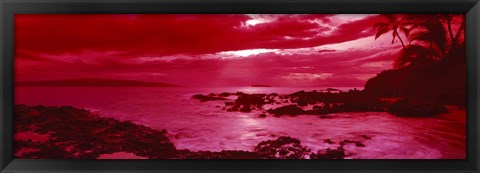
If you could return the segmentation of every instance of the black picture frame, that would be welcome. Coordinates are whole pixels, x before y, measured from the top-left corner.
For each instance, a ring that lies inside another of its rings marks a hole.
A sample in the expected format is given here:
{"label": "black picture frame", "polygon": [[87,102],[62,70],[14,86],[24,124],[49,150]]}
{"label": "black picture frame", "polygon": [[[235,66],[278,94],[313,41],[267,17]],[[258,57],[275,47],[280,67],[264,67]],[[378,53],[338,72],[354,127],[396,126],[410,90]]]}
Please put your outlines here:
{"label": "black picture frame", "polygon": [[[21,172],[374,172],[479,172],[479,113],[479,70],[480,64],[478,60],[480,51],[479,47],[480,35],[480,5],[478,0],[200,0],[71,0],[2,0],[0,4],[1,18],[1,34],[0,47],[1,56],[0,112],[0,169],[2,173]],[[292,14],[297,13],[462,13],[466,14],[467,80],[467,160],[461,160],[31,160],[13,159],[13,77],[14,39],[14,14],[42,14],[40,13],[57,14],[92,13],[99,14],[122,13],[222,13],[230,14],[235,13],[245,14],[272,13]]]}

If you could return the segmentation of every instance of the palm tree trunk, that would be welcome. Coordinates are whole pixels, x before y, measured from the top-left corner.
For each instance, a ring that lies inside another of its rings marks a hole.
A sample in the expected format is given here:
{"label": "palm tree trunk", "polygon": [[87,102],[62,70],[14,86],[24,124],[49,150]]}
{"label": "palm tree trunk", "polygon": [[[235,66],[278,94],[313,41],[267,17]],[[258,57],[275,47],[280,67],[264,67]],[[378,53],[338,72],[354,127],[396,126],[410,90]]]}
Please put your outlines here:
{"label": "palm tree trunk", "polygon": [[462,32],[465,28],[465,22],[466,24],[465,20],[465,16],[462,21],[462,23],[456,34],[454,39],[457,41],[458,41],[458,38]]}
{"label": "palm tree trunk", "polygon": [[452,45],[452,49],[454,47],[456,47],[457,43],[453,34],[453,32],[451,26],[451,22],[452,18],[448,16],[447,19],[447,24],[450,37]]}
{"label": "palm tree trunk", "polygon": [[398,32],[396,32],[394,31],[396,35],[399,39],[402,45],[403,49],[406,49],[405,45],[403,41],[399,35]]}

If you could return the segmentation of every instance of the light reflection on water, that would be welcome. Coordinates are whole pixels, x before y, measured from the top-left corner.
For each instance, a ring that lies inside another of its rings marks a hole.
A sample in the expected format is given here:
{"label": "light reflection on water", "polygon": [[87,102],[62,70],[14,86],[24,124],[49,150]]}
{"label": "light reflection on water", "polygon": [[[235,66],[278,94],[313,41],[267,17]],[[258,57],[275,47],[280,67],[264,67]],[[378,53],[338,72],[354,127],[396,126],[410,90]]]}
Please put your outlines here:
{"label": "light reflection on water", "polygon": [[328,138],[337,143],[345,139],[354,139],[361,135],[366,135],[372,138],[364,141],[365,147],[357,147],[353,145],[345,145],[346,152],[353,153],[352,158],[376,159],[381,158],[403,159],[408,158],[465,158],[465,112],[451,107],[452,112],[435,118],[403,118],[380,112],[350,113],[332,114],[333,119],[321,119],[316,116],[307,115],[294,117],[285,116],[280,118],[270,117],[258,119],[259,111],[249,113],[233,112],[227,112],[215,106],[224,107],[224,101],[201,102],[190,97],[194,94],[202,94],[240,91],[247,93],[270,93],[275,92],[281,94],[292,93],[303,89],[309,91],[323,88],[281,88],[265,87],[255,88],[251,87],[239,88],[207,88],[203,89],[179,88],[74,88],[21,87],[16,89],[15,102],[30,105],[70,105],[95,111],[106,117],[111,117],[123,120],[129,120],[156,129],[166,129],[171,134],[170,138],[179,149],[220,151],[225,150],[252,150],[260,141],[275,139],[279,136],[290,136],[299,139],[303,144],[314,150],[336,147],[323,141]]}

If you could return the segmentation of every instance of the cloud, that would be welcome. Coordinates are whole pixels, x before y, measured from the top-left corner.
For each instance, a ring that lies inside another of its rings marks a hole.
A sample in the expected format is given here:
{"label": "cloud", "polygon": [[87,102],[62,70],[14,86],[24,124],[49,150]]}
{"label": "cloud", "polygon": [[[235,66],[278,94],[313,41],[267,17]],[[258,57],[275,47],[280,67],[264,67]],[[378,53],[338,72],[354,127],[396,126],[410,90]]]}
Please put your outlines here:
{"label": "cloud", "polygon": [[[127,55],[162,56],[181,54],[202,54],[251,49],[272,49],[301,48],[341,42],[364,36],[369,33],[362,33],[360,28],[370,28],[371,22],[376,20],[374,16],[348,23],[339,25],[334,33],[325,37],[320,34],[330,28],[322,26],[316,21],[329,22],[332,15],[262,15],[254,19],[251,15],[115,15],[95,15],[91,14],[53,15],[26,15],[15,15],[15,37],[17,50],[57,55],[68,53],[73,54],[88,51],[114,51],[123,50]],[[258,22],[250,27],[241,27],[251,20],[268,21],[263,23]]]}
{"label": "cloud", "polygon": [[390,44],[390,38],[373,39],[373,24],[383,19],[377,15],[335,15],[329,14],[307,15],[151,15],[42,15],[15,15],[16,80],[49,79],[58,79],[84,77],[101,77],[165,82],[188,86],[248,86],[252,84],[268,84],[276,86],[363,86],[368,77],[392,66],[387,64],[395,59],[399,46]]}
{"label": "cloud", "polygon": [[321,74],[313,73],[289,73],[288,75],[282,76],[280,77],[289,80],[309,81],[319,80],[323,80],[328,78],[334,75],[332,74],[334,73],[319,73]]}

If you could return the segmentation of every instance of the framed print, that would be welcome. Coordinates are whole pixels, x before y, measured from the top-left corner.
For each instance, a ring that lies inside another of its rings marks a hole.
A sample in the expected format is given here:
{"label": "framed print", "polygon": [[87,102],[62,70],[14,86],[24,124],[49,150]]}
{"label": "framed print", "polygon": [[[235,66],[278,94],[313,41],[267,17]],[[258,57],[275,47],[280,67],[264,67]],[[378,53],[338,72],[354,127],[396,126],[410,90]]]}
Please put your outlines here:
{"label": "framed print", "polygon": [[199,2],[187,1],[63,1],[2,1],[2,105],[1,148],[2,172],[43,171],[185,171],[332,171],[433,171],[478,172],[478,7],[477,1],[446,1],[438,4],[433,1],[337,1],[246,1],[242,2],[212,1]]}

